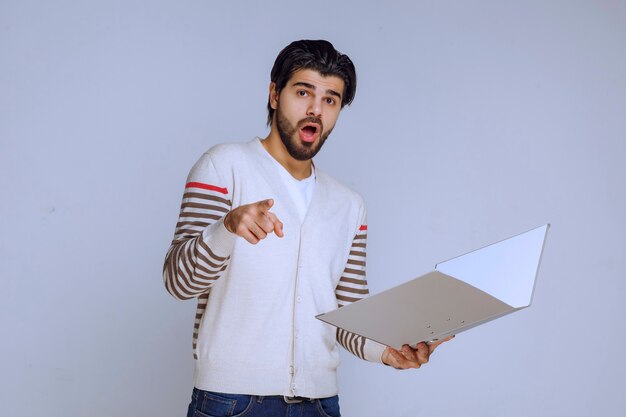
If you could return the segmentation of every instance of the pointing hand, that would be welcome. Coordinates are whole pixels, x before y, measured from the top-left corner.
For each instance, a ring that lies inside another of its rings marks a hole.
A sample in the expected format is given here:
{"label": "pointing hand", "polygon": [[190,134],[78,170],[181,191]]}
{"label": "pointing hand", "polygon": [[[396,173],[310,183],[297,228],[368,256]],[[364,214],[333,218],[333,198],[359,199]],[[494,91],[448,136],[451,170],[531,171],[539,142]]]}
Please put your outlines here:
{"label": "pointing hand", "polygon": [[283,224],[274,213],[269,212],[274,203],[274,199],[267,199],[258,202],[240,206],[234,209],[227,214],[224,219],[224,225],[228,231],[246,239],[250,243],[255,244],[266,237],[270,233],[274,232],[279,237],[283,238]]}

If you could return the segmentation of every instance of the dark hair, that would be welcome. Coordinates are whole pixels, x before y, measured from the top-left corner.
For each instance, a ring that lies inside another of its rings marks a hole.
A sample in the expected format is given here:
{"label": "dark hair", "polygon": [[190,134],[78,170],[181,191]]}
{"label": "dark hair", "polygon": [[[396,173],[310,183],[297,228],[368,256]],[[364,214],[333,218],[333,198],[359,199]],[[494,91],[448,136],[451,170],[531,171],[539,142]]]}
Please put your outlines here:
{"label": "dark hair", "polygon": [[[353,101],[356,89],[356,73],[354,65],[348,56],[337,51],[331,43],[325,40],[299,40],[291,43],[280,52],[276,59],[271,72],[271,81],[275,83],[277,94],[284,88],[294,72],[301,69],[312,69],[317,71],[323,76],[337,76],[343,80],[345,85],[342,97],[341,107],[348,105]],[[268,127],[271,123],[274,111],[268,98]]]}

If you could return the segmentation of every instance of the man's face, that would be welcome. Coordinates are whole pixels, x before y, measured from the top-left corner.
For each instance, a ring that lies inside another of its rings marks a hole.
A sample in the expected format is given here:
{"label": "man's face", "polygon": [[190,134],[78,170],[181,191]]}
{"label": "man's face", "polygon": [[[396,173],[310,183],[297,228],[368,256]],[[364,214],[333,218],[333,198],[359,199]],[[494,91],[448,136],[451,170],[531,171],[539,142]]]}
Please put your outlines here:
{"label": "man's face", "polygon": [[334,127],[340,112],[342,96],[344,89],[344,81],[336,76],[322,76],[319,72],[309,69],[303,69],[295,72],[278,96],[273,85],[270,92],[272,106],[275,110],[275,120],[278,133],[289,154],[295,159],[303,161],[313,158],[319,151]]}

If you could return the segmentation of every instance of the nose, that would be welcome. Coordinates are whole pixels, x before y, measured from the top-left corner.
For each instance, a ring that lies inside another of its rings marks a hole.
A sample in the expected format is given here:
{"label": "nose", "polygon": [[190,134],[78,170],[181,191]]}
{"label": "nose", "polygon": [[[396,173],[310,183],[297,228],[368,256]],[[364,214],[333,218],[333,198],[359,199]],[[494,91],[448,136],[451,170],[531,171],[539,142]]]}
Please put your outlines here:
{"label": "nose", "polygon": [[321,110],[322,106],[321,105],[321,101],[317,100],[313,99],[315,100],[311,100],[307,113],[308,116],[316,117],[320,117],[321,115]]}

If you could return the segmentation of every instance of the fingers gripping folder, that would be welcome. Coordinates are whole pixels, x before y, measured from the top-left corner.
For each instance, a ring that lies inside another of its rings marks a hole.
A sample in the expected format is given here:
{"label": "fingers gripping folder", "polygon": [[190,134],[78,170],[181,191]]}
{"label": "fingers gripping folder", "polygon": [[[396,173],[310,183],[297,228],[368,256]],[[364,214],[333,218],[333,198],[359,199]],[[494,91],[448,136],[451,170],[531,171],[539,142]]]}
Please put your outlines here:
{"label": "fingers gripping folder", "polygon": [[405,344],[413,345],[421,341],[436,341],[525,308],[531,305],[535,284],[548,230],[551,225],[546,224],[536,228],[482,248],[437,264],[435,270],[403,284],[336,310],[316,316],[320,320],[354,333],[398,349]]}

